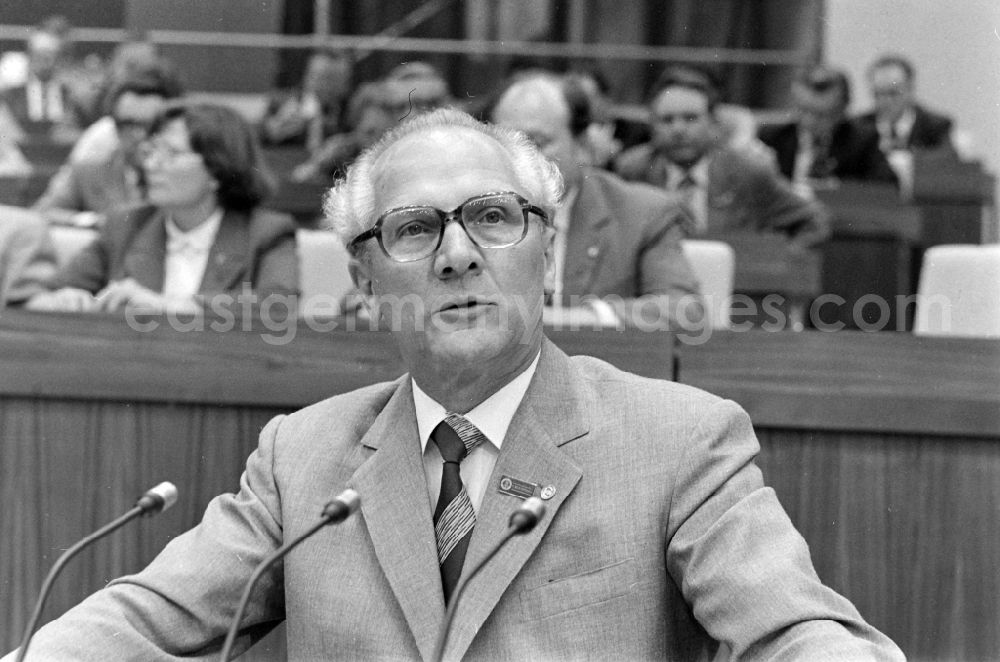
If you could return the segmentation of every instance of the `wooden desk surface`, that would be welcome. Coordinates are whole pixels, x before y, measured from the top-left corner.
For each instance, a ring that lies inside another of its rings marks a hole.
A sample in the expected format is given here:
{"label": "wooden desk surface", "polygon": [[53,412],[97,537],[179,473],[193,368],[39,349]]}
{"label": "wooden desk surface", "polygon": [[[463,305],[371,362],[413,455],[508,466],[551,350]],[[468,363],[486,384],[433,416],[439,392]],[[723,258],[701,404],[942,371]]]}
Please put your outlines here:
{"label": "wooden desk surface", "polygon": [[[198,322],[187,320],[172,325],[166,317],[146,318],[131,326],[117,315],[35,313],[13,310],[0,313],[0,396],[31,396],[118,401],[208,403],[278,407],[301,407],[329,396],[398,377],[405,371],[389,333],[348,331],[341,322],[311,322],[295,318],[266,327],[257,321],[248,329],[239,322],[221,320]],[[552,332],[548,336],[570,354],[593,354],[634,373],[662,379],[673,379],[673,336],[663,333],[609,331]]]}
{"label": "wooden desk surface", "polygon": [[746,332],[716,332],[705,345],[678,345],[678,380],[736,400],[748,409],[756,425],[772,428],[812,429],[983,436],[1000,439],[1000,340],[920,337],[905,333],[868,333],[856,331],[790,333],[754,330]]}

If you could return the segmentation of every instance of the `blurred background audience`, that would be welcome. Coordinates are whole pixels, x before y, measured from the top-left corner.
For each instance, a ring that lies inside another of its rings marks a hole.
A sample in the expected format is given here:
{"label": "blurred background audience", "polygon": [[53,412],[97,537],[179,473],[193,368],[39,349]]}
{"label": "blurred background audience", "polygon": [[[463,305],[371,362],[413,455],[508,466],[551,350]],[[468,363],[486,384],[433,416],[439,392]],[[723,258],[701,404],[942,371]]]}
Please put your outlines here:
{"label": "blurred background audience", "polygon": [[263,142],[268,145],[302,145],[310,152],[317,150],[326,138],[339,133],[345,129],[345,107],[352,88],[353,66],[350,55],[331,51],[317,51],[309,59],[300,85],[293,89],[276,91],[269,99],[261,125]]}
{"label": "blurred background audience", "polygon": [[[406,35],[565,40],[572,30],[536,7],[531,14],[539,29],[508,24],[504,7],[483,8],[495,24],[440,22],[450,10],[436,6],[393,18],[379,31],[364,27],[381,21],[339,10],[325,17],[289,8],[280,29],[288,34],[311,31],[322,20],[371,37],[369,42],[316,38],[272,53],[282,67],[263,77],[241,65],[236,74],[253,93],[192,88],[185,81],[233,78],[224,56],[193,64],[191,52],[201,48],[217,54],[239,48],[160,43],[157,19],[125,22],[121,41],[80,53],[89,36],[60,15],[38,16],[19,44],[0,58],[0,204],[37,211],[44,219],[38,259],[49,260],[52,244],[65,276],[75,252],[108,221],[161,205],[148,197],[144,181],[165,159],[142,159],[150,125],[159,110],[185,88],[192,98],[232,107],[258,135],[277,182],[255,205],[256,213],[269,208],[293,215],[295,230],[320,227],[322,194],[361,152],[395,124],[426,110],[452,105],[526,131],[559,161],[567,185],[559,241],[561,295],[615,293],[630,297],[697,292],[698,286],[677,247],[682,238],[734,239],[739,232],[786,239],[789,251],[823,251],[824,272],[837,279],[858,238],[828,240],[839,209],[869,183],[875,196],[895,195],[900,204],[958,189],[964,197],[985,200],[980,240],[996,234],[990,178],[971,158],[973,143],[958,121],[916,100],[915,65],[908,54],[887,48],[874,54],[863,73],[874,104],[860,114],[852,113],[849,69],[821,56],[823,49],[801,50],[801,59],[766,66],[761,77],[737,59],[671,65],[650,40],[650,60],[602,58],[580,49],[556,57],[526,41],[525,52],[500,56],[442,51],[403,52],[392,41]],[[668,25],[665,39],[679,46],[703,47],[729,28],[709,16],[682,12],[676,17],[695,31],[682,35]],[[124,276],[108,266],[107,281],[78,288],[93,293]],[[916,265],[884,266],[916,279],[921,249],[915,248]],[[577,18],[607,37],[612,28],[585,14]],[[743,277],[744,246],[737,244],[737,282]],[[605,323],[621,322],[622,311],[603,311]],[[198,15],[233,11],[191,6]],[[65,233],[64,228],[92,228],[93,235]],[[873,266],[858,282],[869,282],[877,275]],[[164,294],[152,280],[144,288]],[[85,20],[67,9],[74,23]]]}
{"label": "blurred background audience", "polygon": [[849,121],[848,110],[851,100],[850,84],[845,73],[824,65],[804,67],[796,76],[792,85],[792,94],[794,119],[790,122],[762,127],[758,134],[761,140],[774,151],[779,168],[784,176],[805,187],[831,185],[831,180],[859,180],[894,181],[895,176],[879,147],[878,134],[869,128]]}
{"label": "blurred background audience", "polygon": [[671,66],[666,69],[654,87],[650,102],[653,131],[650,142],[626,150],[615,160],[614,169],[626,179],[644,182],[678,193],[685,211],[684,235],[694,237],[740,230],[783,233],[793,245],[804,249],[822,242],[829,234],[827,213],[816,203],[795,192],[788,181],[775,168],[772,157],[758,148],[730,141],[716,114],[719,101],[719,92],[711,76],[696,68],[688,66]]}
{"label": "blurred background audience", "polygon": [[563,77],[541,70],[519,72],[500,94],[489,116],[494,123],[521,131],[558,165],[566,186],[563,203],[552,222],[557,232],[554,241],[555,285],[551,305],[546,312],[553,321],[567,319],[583,324],[599,323],[606,326],[632,326],[643,319],[652,321],[654,308],[662,328],[697,329],[704,319],[703,303],[698,296],[698,284],[681,248],[683,215],[678,201],[652,186],[626,182],[612,173],[591,167],[593,156],[591,99],[577,76]]}
{"label": "blurred background audience", "polygon": [[146,186],[146,204],[110,213],[98,236],[52,278],[48,292],[35,295],[28,301],[28,308],[38,310],[117,310],[129,305],[143,310],[200,313],[203,307],[225,302],[211,296],[224,293],[239,295],[247,282],[261,299],[271,294],[293,295],[298,290],[294,224],[289,216],[259,209],[271,186],[256,134],[248,122],[232,109],[218,105],[174,103],[166,107],[154,120],[140,157]]}
{"label": "blurred background audience", "polygon": [[72,154],[52,178],[43,194],[33,207],[44,215],[50,223],[88,227],[103,226],[106,215],[117,208],[142,201],[144,184],[139,152],[157,115],[168,101],[181,96],[181,85],[169,64],[157,60],[140,69],[122,72],[106,94],[105,109],[114,126],[114,146],[109,152],[90,146]]}

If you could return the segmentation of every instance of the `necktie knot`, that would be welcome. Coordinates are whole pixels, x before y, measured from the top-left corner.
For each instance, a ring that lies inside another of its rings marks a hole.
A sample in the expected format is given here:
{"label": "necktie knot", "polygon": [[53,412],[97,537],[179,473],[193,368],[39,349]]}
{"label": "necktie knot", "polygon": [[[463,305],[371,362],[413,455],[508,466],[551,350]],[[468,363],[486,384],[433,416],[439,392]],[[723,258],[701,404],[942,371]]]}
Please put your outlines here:
{"label": "necktie knot", "polygon": [[448,413],[445,418],[434,430],[432,437],[437,445],[444,461],[460,463],[471,451],[486,440],[485,435],[474,425],[461,415]]}
{"label": "necktie knot", "polygon": [[677,188],[680,190],[688,190],[697,187],[697,182],[692,174],[690,170],[685,170],[678,183]]}

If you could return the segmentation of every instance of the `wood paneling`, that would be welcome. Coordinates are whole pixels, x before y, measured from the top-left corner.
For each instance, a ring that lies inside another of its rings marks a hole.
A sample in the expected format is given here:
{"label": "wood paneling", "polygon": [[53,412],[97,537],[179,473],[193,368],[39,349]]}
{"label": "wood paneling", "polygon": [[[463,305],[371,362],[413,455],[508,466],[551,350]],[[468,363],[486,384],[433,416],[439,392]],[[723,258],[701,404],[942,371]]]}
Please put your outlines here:
{"label": "wood paneling", "polygon": [[[1000,573],[1000,342],[857,333],[756,333],[715,333],[705,344],[677,348],[678,379],[736,399],[752,414],[763,447],[758,463],[809,545],[820,577],[855,603],[864,616],[898,642],[912,660],[1000,659]],[[57,585],[46,615],[53,618],[113,577],[142,568],[170,538],[196,523],[212,495],[233,490],[261,426],[272,416],[328,395],[396,375],[401,368],[389,338],[380,333],[299,330],[291,342],[276,346],[263,341],[260,327],[226,332],[137,331],[111,317],[6,313],[0,319],[0,500],[0,581],[7,609],[0,613],[0,651],[14,646],[44,574],[64,547],[128,508],[143,490],[162,480],[173,480],[182,491],[178,506],[156,519],[136,522],[77,558]],[[627,369],[669,379],[673,367],[668,334],[562,333],[551,335],[571,353],[595,353]],[[279,634],[256,659],[281,659],[283,647]]]}

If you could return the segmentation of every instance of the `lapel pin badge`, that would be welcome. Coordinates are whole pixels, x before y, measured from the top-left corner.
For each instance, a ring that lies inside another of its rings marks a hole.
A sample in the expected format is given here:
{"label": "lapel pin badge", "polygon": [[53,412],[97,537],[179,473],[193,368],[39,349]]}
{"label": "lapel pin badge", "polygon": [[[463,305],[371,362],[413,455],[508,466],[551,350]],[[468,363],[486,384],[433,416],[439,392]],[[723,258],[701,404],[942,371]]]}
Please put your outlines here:
{"label": "lapel pin badge", "polygon": [[540,496],[543,500],[548,500],[552,498],[556,493],[556,489],[554,485],[548,485],[541,489]]}
{"label": "lapel pin badge", "polygon": [[537,484],[504,475],[500,480],[498,486],[499,493],[525,499],[534,495],[539,487]]}

